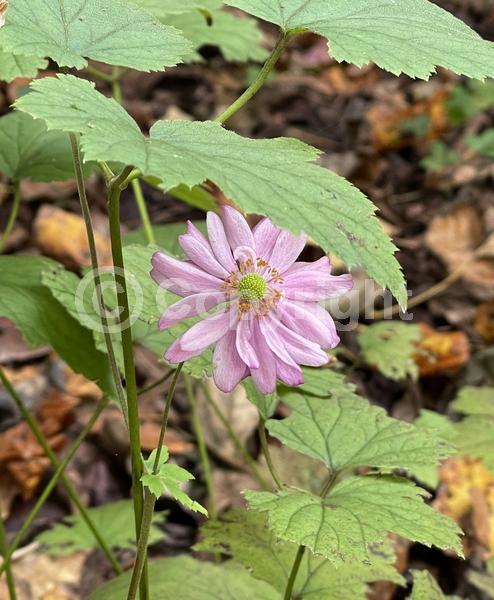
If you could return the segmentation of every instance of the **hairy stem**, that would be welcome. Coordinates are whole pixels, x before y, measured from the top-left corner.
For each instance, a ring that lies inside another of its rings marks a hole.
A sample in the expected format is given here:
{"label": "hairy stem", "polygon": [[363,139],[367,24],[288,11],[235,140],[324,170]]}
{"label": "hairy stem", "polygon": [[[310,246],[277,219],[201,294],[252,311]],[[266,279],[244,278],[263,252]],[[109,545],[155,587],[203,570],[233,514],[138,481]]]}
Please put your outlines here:
{"label": "hairy stem", "polygon": [[[55,470],[59,467],[60,462],[57,456],[53,451],[43,434],[37,423],[23,402],[6,376],[0,365],[0,379],[12,399],[16,405],[22,417],[27,424]],[[59,480],[64,486],[70,498],[80,513],[88,528],[112,565],[117,574],[124,571],[112,551],[98,530],[89,514],[87,509],[82,502],[78,493],[74,486],[63,473]]]}
{"label": "hairy stem", "polygon": [[211,465],[205,440],[203,430],[197,409],[197,402],[192,385],[192,381],[190,375],[185,375],[184,378],[185,379],[186,391],[191,411],[192,424],[198,447],[208,494],[208,511],[212,519],[216,521],[218,514],[214,494]]}
{"label": "hairy stem", "polygon": [[[9,596],[9,600],[16,600],[17,596],[16,597],[15,583],[13,574],[10,563],[8,564],[6,570],[6,579],[8,592]],[[0,515],[0,556],[5,557],[7,550],[7,537],[3,520],[2,515]]]}
{"label": "hairy stem", "polygon": [[269,446],[266,435],[265,423],[265,419],[259,414],[259,424],[258,429],[262,453],[263,453],[267,465],[273,480],[277,488],[280,489],[282,488],[282,483],[274,465],[270,451]]}
{"label": "hairy stem", "polygon": [[103,396],[89,420],[69,449],[63,460],[59,464],[52,477],[40,496],[30,513],[24,521],[22,526],[13,541],[5,555],[4,561],[0,568],[0,575],[8,568],[13,554],[23,540],[32,523],[47,500],[83,441],[90,432],[102,412],[109,402],[108,396]]}
{"label": "hairy stem", "polygon": [[11,210],[5,230],[0,240],[0,253],[2,252],[8,240],[16,222],[19,210],[21,198],[20,189],[20,183],[16,181],[13,185],[13,200]]}
{"label": "hairy stem", "polygon": [[[117,291],[117,302],[120,312],[121,338],[122,343],[128,415],[132,478],[132,487],[135,519],[136,541],[140,537],[143,512],[144,495],[141,480],[143,469],[141,453],[140,432],[137,387],[133,351],[133,341],[130,326],[130,311],[124,267],[124,262],[120,226],[120,198],[123,184],[131,171],[133,167],[127,167],[111,181],[108,187],[109,218],[111,246],[113,262],[116,269],[115,280]],[[144,570],[140,590],[140,600],[149,600],[149,590],[146,561],[144,559]]]}
{"label": "hairy stem", "polygon": [[280,34],[276,45],[256,78],[241,96],[216,118],[215,122],[223,124],[237,112],[249,101],[253,98],[262,87],[267,80],[287,45],[292,34],[280,30]]}
{"label": "hairy stem", "polygon": [[231,425],[210,393],[206,385],[201,382],[201,388],[206,398],[209,405],[220,420],[225,428],[231,440],[238,451],[242,456],[253,475],[256,480],[263,489],[267,490],[271,489],[269,485],[261,474],[255,461],[244,445]]}
{"label": "hairy stem", "polygon": [[95,286],[100,314],[105,343],[116,393],[117,398],[120,404],[124,418],[128,429],[127,404],[125,395],[122,386],[120,372],[117,363],[110,333],[109,334],[105,307],[101,289],[101,280],[99,272],[99,266],[94,232],[90,210],[86,192],[79,146],[77,138],[75,134],[70,134],[70,139],[75,173],[81,210],[85,223],[92,268],[93,270]]}
{"label": "hairy stem", "polygon": [[[127,597],[128,600],[134,600],[136,595],[147,553],[147,548],[149,536],[156,498],[147,487],[145,488],[144,497],[143,513],[140,531],[137,548],[137,553]],[[175,391],[177,381],[184,363],[180,363],[174,373],[174,375],[168,391],[163,414],[159,439],[152,471],[152,475],[156,475],[159,471],[160,459],[169,417],[171,406]]]}

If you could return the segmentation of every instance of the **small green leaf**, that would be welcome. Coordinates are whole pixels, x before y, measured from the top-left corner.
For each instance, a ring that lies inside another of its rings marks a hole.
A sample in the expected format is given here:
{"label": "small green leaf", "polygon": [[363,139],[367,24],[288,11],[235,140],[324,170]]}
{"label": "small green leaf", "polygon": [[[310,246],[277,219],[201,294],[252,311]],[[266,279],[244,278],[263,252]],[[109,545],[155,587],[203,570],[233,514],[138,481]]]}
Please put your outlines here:
{"label": "small green leaf", "polygon": [[473,150],[478,153],[489,158],[494,158],[494,128],[490,128],[477,135],[472,135],[467,137],[465,141],[468,146]]}
{"label": "small green leaf", "polygon": [[[179,600],[279,600],[279,594],[270,586],[264,582],[255,579],[240,566],[230,561],[217,566],[185,555],[180,557],[162,559],[149,562],[149,596],[154,600],[161,600],[167,598]],[[127,572],[113,579],[99,588],[90,596],[89,600],[121,600],[127,596],[132,571]]]}
{"label": "small green leaf", "polygon": [[432,144],[428,155],[421,161],[421,165],[428,171],[439,171],[449,166],[454,166],[460,159],[460,155],[454,150],[450,148],[442,141],[436,140]]}
{"label": "small green leaf", "polygon": [[433,545],[443,549],[452,549],[462,557],[462,548],[458,536],[460,530],[454,521],[435,511],[422,501],[427,492],[406,480],[389,476],[367,476],[349,477],[336,485],[324,499],[305,491],[292,489],[284,490],[278,493],[246,491],[245,495],[250,509],[268,513],[268,523],[274,534],[282,539],[307,546],[316,554],[322,555],[335,563],[357,560],[368,560],[372,565],[372,557],[368,549],[371,544],[383,542],[389,533],[395,533],[410,540],[419,542],[429,547]]}
{"label": "small green leaf", "polygon": [[456,73],[479,79],[494,75],[494,44],[484,40],[464,23],[445,10],[426,0],[366,0],[364,13],[361,0],[277,0],[270,2],[263,0],[228,0],[227,4],[234,6],[290,31],[308,30],[328,38],[330,55],[340,62],[345,61],[361,67],[369,62],[374,62],[380,67],[397,75],[404,73],[412,77],[428,79],[438,65],[447,68]]}
{"label": "small green leaf", "polygon": [[414,580],[413,589],[409,600],[460,600],[460,598],[456,596],[445,596],[432,574],[425,570],[412,570]]}
{"label": "small green leaf", "polygon": [[[434,465],[451,453],[451,447],[437,436],[419,429],[410,424],[388,417],[383,409],[372,405],[355,394],[351,385],[329,391],[325,397],[316,397],[296,388],[283,395],[283,402],[292,409],[291,416],[282,420],[269,420],[266,425],[271,435],[281,440],[285,445],[322,462],[333,472],[368,466],[387,472],[397,469],[405,469],[413,473],[417,468]],[[330,371],[321,368],[316,376],[322,381]]]}
{"label": "small green leaf", "polygon": [[147,472],[141,478],[143,485],[149,488],[152,493],[158,498],[167,492],[180,503],[187,508],[194,511],[199,512],[207,516],[208,511],[197,502],[192,500],[187,494],[180,489],[180,485],[195,478],[191,473],[175,464],[168,464],[169,454],[168,449],[163,446],[157,466],[157,472],[154,474],[154,466],[157,453],[157,449],[153,451],[145,462]]}
{"label": "small green leaf", "polygon": [[66,134],[54,131],[47,132],[45,124],[41,121],[36,121],[26,113],[14,112],[0,118],[0,172],[15,182],[28,177],[33,180],[46,182],[71,179],[75,176],[69,140]]}
{"label": "small green leaf", "polygon": [[49,8],[44,0],[11,0],[5,24],[0,33],[0,43],[3,48],[22,55],[52,58],[60,67],[74,67],[81,69],[87,66],[87,58],[114,65],[133,68],[144,71],[159,71],[168,66],[175,66],[190,50],[190,43],[177,31],[158,22],[155,18],[124,0],[114,0],[107,2],[100,0],[50,0]]}
{"label": "small green leaf", "polygon": [[213,122],[160,121],[152,127],[149,140],[142,135],[135,121],[114,101],[99,94],[91,83],[68,75],[32,82],[32,92],[15,102],[17,107],[35,117],[44,119],[50,129],[79,132],[86,160],[104,160],[130,164],[140,169],[144,175],[162,178],[164,189],[170,189],[182,183],[192,187],[210,179],[247,212],[267,215],[278,225],[296,233],[303,229],[325,249],[330,248],[350,267],[361,264],[379,284],[389,288],[403,307],[408,301],[401,269],[394,255],[396,249],[374,216],[375,206],[347,181],[334,173],[311,163],[320,154],[316,149],[292,139],[255,140],[243,138]]}
{"label": "small green leaf", "polygon": [[403,379],[409,376],[415,379],[418,377],[418,368],[413,358],[413,354],[416,346],[421,337],[420,326],[396,321],[382,321],[368,326],[358,333],[358,339],[361,346],[364,359],[370,364],[375,365],[383,375],[391,379]]}
{"label": "small green leaf", "polygon": [[248,400],[254,404],[258,409],[261,416],[265,419],[269,419],[275,412],[278,401],[278,397],[276,393],[269,394],[265,395],[260,392],[249,377],[243,382],[246,392]]}
{"label": "small green leaf", "polygon": [[42,274],[46,271],[60,269],[60,264],[45,258],[30,256],[0,256],[0,316],[10,319],[22,333],[25,340],[34,347],[49,345],[75,371],[96,382],[108,394],[113,394],[109,365],[105,355],[99,352],[95,347],[93,338],[90,331],[80,325],[78,321],[56,300],[42,283]]}
{"label": "small green leaf", "polygon": [[448,119],[452,125],[461,125],[467,122],[477,114],[494,106],[494,81],[490,80],[482,81],[470,80],[455,86],[451,92],[450,96],[446,103],[448,114]]}
{"label": "small green leaf", "polygon": [[0,81],[10,82],[19,77],[34,78],[37,74],[39,69],[43,69],[47,67],[47,62],[45,59],[36,57],[19,55],[2,49],[0,47]]}
{"label": "small green leaf", "polygon": [[[87,510],[95,526],[109,547],[122,549],[135,548],[135,520],[132,500],[122,500]],[[81,550],[91,550],[98,547],[96,540],[81,515],[76,515],[67,517],[50,529],[37,536],[36,541],[45,546],[49,556],[65,556]],[[157,513],[154,516],[150,531],[149,544],[152,544],[164,538],[164,533],[158,526],[162,524],[166,517],[166,512]]]}
{"label": "small green leaf", "polygon": [[[202,528],[202,541],[193,548],[198,551],[226,554],[233,558],[251,572],[255,578],[265,581],[282,593],[285,589],[297,550],[294,544],[277,539],[267,527],[264,516],[251,511],[235,510],[222,516],[222,521],[209,521]],[[377,581],[392,581],[399,584],[404,581],[394,567],[395,555],[389,544],[371,550],[373,557],[372,565],[360,561],[344,564],[337,569],[326,559],[306,553],[303,558],[294,587],[293,596],[307,598],[311,600],[363,600],[367,599],[368,584]]]}

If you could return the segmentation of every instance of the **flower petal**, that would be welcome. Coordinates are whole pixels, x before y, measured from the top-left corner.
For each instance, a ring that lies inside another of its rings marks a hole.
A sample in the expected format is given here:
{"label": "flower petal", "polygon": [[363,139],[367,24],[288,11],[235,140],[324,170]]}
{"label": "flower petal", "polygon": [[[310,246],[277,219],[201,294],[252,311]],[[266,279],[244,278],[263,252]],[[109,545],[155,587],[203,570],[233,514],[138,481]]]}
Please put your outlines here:
{"label": "flower petal", "polygon": [[278,358],[276,358],[276,366],[277,378],[289,386],[294,386],[301,385],[304,381],[304,379],[302,371],[298,365],[293,366],[287,364]]}
{"label": "flower petal", "polygon": [[290,329],[302,336],[318,344],[323,348],[333,348],[337,346],[340,340],[333,319],[325,308],[316,303],[300,302],[287,299],[280,303],[277,310],[280,317],[284,324]]}
{"label": "flower petal", "polygon": [[190,260],[205,271],[224,280],[230,273],[219,263],[214,254],[209,243],[199,230],[189,221],[188,224],[188,233],[183,235],[179,236],[179,243]]}
{"label": "flower petal", "polygon": [[223,224],[219,216],[212,212],[207,212],[207,225],[209,241],[214,254],[218,260],[218,262],[230,272],[235,271],[237,267],[233,258],[231,249],[227,239]]}
{"label": "flower petal", "polygon": [[282,275],[288,268],[292,266],[304,248],[307,241],[307,236],[304,232],[298,236],[294,236],[290,231],[282,230],[277,239],[270,258],[270,266],[276,268]]}
{"label": "flower petal", "polygon": [[295,366],[296,364],[287,350],[283,341],[278,334],[278,329],[281,324],[282,323],[271,315],[267,315],[259,320],[259,324],[260,330],[267,344],[275,356],[280,359],[288,365]]}
{"label": "flower petal", "polygon": [[205,350],[201,349],[194,351],[185,351],[181,349],[180,344],[181,338],[177,338],[164,354],[164,358],[170,363],[175,364],[182,362],[199,355]]}
{"label": "flower petal", "polygon": [[161,252],[156,252],[151,259],[152,265],[151,276],[159,285],[176,294],[183,296],[208,291],[217,291],[221,290],[222,280],[204,271],[191,263],[177,260]]}
{"label": "flower petal", "polygon": [[252,333],[252,319],[244,318],[239,320],[236,333],[236,349],[245,364],[250,368],[259,368],[259,359],[251,343]]}
{"label": "flower petal", "polygon": [[278,336],[284,344],[290,356],[297,364],[311,366],[320,366],[328,363],[329,357],[320,347],[319,345],[306,339],[293,331],[280,322],[278,322],[276,331]]}
{"label": "flower petal", "polygon": [[216,342],[222,337],[231,329],[235,327],[237,319],[235,312],[229,308],[226,310],[215,314],[201,321],[190,328],[180,339],[180,346],[182,350],[189,351],[194,351],[198,349],[205,349]]}
{"label": "flower petal", "polygon": [[168,307],[159,320],[159,328],[163,330],[168,328],[186,319],[206,312],[221,303],[225,301],[225,294],[221,292],[216,292],[212,291],[188,296]]}
{"label": "flower petal", "polygon": [[324,257],[313,263],[296,263],[283,274],[285,297],[300,301],[318,301],[324,299],[341,296],[351,290],[353,286],[353,278],[348,274],[337,276],[331,275],[331,266],[327,257]]}
{"label": "flower petal", "polygon": [[252,264],[250,271],[257,270],[256,266],[257,264],[257,256],[253,248],[246,246],[238,246],[234,251],[234,256],[235,260],[239,262],[240,266],[248,261]]}
{"label": "flower petal", "polygon": [[259,359],[260,365],[258,369],[251,369],[251,373],[254,383],[261,393],[266,394],[274,392],[276,388],[276,362],[275,357],[269,348],[260,331],[258,321],[253,321],[253,345]]}
{"label": "flower petal", "polygon": [[272,223],[270,219],[264,218],[254,228],[253,232],[255,247],[258,256],[268,262],[269,262],[274,247],[277,239],[281,232],[281,230]]}
{"label": "flower petal", "polygon": [[234,331],[230,331],[217,342],[213,355],[213,375],[216,386],[222,391],[226,393],[231,392],[248,373],[247,367],[240,357],[236,349],[235,342],[236,335]]}
{"label": "flower petal", "polygon": [[231,248],[234,250],[240,246],[248,246],[254,249],[254,238],[251,230],[244,216],[238,211],[232,207],[228,206],[222,206],[222,219],[225,229],[227,238]]}

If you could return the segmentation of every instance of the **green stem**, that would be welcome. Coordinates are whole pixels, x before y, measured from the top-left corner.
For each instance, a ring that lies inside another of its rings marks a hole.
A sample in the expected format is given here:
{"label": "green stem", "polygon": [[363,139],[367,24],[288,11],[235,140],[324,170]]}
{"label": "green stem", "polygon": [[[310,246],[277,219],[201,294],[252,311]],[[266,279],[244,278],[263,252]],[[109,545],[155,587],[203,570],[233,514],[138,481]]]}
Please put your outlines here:
{"label": "green stem", "polygon": [[210,393],[206,385],[201,382],[201,388],[206,398],[208,403],[225,428],[231,440],[244,459],[251,471],[254,477],[262,488],[269,491],[271,488],[260,472],[255,461],[246,448]]}
{"label": "green stem", "polygon": [[99,265],[93,226],[89,205],[86,192],[82,167],[82,163],[78,141],[75,134],[70,134],[70,139],[75,173],[81,210],[85,223],[92,266],[98,303],[106,348],[117,398],[120,404],[124,418],[128,429],[127,402],[122,386],[120,372],[116,359],[111,336],[108,330],[105,307],[101,289],[101,281],[99,273]]}
{"label": "green stem", "polygon": [[265,423],[265,419],[259,414],[259,424],[258,429],[262,453],[263,453],[267,465],[273,480],[278,489],[282,489],[282,484],[281,480],[276,471],[269,448],[269,446],[266,435]]}
{"label": "green stem", "polygon": [[0,575],[8,568],[13,554],[19,546],[35,518],[47,500],[83,441],[91,431],[94,425],[102,412],[109,402],[108,396],[103,396],[89,420],[80,433],[57,468],[30,513],[24,521],[22,526],[13,541],[5,555],[4,561],[0,568]]}
{"label": "green stem", "polygon": [[[126,281],[124,273],[124,264],[120,225],[120,198],[123,184],[133,167],[126,167],[112,181],[108,187],[109,216],[111,247],[114,266],[116,267],[115,280],[117,288],[117,300],[121,313],[121,336],[127,397],[132,479],[132,486],[134,506],[136,537],[136,541],[140,538],[144,499],[143,488],[141,481],[143,470],[141,453],[140,430],[136,376],[134,361],[132,332],[129,325],[130,313]],[[144,560],[143,576],[141,580],[140,591],[140,600],[149,600],[149,589],[146,560]]]}
{"label": "green stem", "polygon": [[201,461],[203,468],[203,472],[208,495],[208,510],[212,520],[216,520],[218,515],[215,500],[211,466],[204,435],[203,430],[197,409],[197,402],[192,385],[192,381],[189,375],[184,375],[186,391],[191,411],[192,424],[197,442]]}
{"label": "green stem", "polygon": [[262,87],[268,78],[286,47],[289,40],[293,34],[281,30],[277,43],[272,52],[263,66],[255,80],[251,84],[241,96],[234,102],[222,113],[215,119],[215,122],[223,124],[237,112],[249,101],[253,98]]}
{"label": "green stem", "polygon": [[140,396],[154,389],[164,383],[173,375],[175,371],[174,370],[170,370],[169,372],[162,377],[145,387],[138,390],[138,396]]}
{"label": "green stem", "polygon": [[104,72],[92,66],[88,65],[85,69],[86,72],[93,77],[99,79],[108,83],[113,83],[115,80],[115,75]]}
{"label": "green stem", "polygon": [[[60,462],[58,458],[51,448],[39,427],[36,421],[24,404],[0,366],[0,380],[16,405],[24,420],[28,425],[32,433],[49,459],[54,469],[59,468]],[[111,563],[114,569],[117,574],[124,572],[112,551],[96,527],[86,508],[82,502],[76,489],[66,476],[62,475],[60,480],[66,489],[70,498],[80,513],[88,528],[103,551]]]}
{"label": "green stem", "polygon": [[[134,566],[128,593],[127,600],[134,600],[136,595],[143,568],[147,554],[147,548],[149,536],[156,498],[147,487],[145,487],[143,513],[138,541],[136,560]],[[174,375],[168,391],[163,414],[159,439],[152,471],[153,476],[159,473],[160,460],[172,402],[174,395],[178,378],[184,363],[180,363],[174,373]]]}
{"label": "green stem", "polygon": [[13,199],[11,211],[9,217],[6,228],[0,240],[0,253],[2,252],[14,227],[18,215],[20,204],[21,199],[20,188],[20,183],[16,181],[13,185]]}
{"label": "green stem", "polygon": [[[13,574],[10,563],[6,569],[6,575],[7,585],[9,596],[9,600],[16,600],[17,596],[16,597],[15,583]],[[0,554],[2,557],[6,557],[7,547],[7,537],[3,520],[0,514]]]}
{"label": "green stem", "polygon": [[156,241],[153,229],[151,223],[140,181],[137,179],[132,179],[131,184],[138,209],[148,244],[156,245]]}

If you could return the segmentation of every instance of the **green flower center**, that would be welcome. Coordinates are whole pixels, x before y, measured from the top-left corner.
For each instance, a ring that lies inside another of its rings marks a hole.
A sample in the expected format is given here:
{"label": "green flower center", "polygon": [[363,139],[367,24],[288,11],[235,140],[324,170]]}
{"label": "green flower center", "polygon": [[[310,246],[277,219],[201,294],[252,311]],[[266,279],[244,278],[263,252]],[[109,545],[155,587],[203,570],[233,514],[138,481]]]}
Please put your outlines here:
{"label": "green flower center", "polygon": [[251,302],[261,300],[264,296],[267,289],[267,283],[261,275],[253,273],[251,273],[242,277],[239,283],[238,288],[243,299]]}

